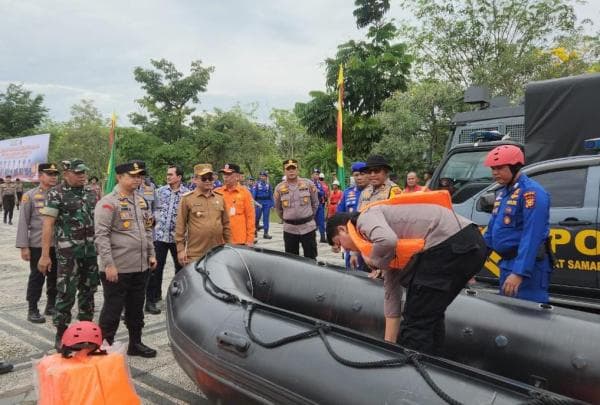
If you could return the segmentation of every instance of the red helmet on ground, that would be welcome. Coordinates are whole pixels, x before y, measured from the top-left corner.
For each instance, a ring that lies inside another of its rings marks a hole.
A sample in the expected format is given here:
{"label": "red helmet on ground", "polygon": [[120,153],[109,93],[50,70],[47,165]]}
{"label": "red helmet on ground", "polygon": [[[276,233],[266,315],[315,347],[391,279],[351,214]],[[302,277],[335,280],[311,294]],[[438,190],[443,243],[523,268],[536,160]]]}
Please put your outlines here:
{"label": "red helmet on ground", "polygon": [[68,327],[63,334],[61,341],[62,347],[77,350],[89,345],[100,347],[102,344],[102,333],[100,327],[92,321],[80,321],[73,324]]}
{"label": "red helmet on ground", "polygon": [[495,148],[489,152],[484,162],[485,167],[490,167],[508,165],[514,165],[518,164],[525,165],[525,160],[524,155],[522,151],[518,146],[512,145],[502,145]]}

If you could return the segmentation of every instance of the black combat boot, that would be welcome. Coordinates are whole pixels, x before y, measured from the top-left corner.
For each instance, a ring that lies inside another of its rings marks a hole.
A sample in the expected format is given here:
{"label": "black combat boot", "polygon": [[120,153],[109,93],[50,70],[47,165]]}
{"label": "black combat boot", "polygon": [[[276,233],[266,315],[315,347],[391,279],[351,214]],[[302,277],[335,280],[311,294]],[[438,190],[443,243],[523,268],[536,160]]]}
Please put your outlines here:
{"label": "black combat boot", "polygon": [[161,311],[156,305],[156,303],[152,302],[147,302],[145,306],[145,311],[148,313],[156,315],[161,313]]}
{"label": "black combat boot", "polygon": [[325,234],[321,234],[320,239],[320,243],[328,243],[326,238]]}
{"label": "black combat boot", "polygon": [[64,333],[68,326],[64,325],[59,325],[58,327],[57,325],[57,330],[55,338],[55,348],[60,354],[62,344],[61,340]]}
{"label": "black combat boot", "polygon": [[53,303],[49,302],[47,302],[44,312],[44,315],[51,316],[53,316],[55,312],[55,307]]}
{"label": "black combat boot", "polygon": [[4,374],[9,372],[13,370],[13,365],[2,361],[0,361],[0,374]]}
{"label": "black combat boot", "polygon": [[29,321],[33,323],[43,323],[47,320],[42,316],[37,308],[30,308],[28,312],[27,319]]}
{"label": "black combat boot", "polygon": [[267,233],[264,233],[263,238],[264,239],[268,239],[268,240],[272,239],[272,236]]}
{"label": "black combat boot", "polygon": [[143,344],[141,340],[141,330],[129,330],[129,342],[127,354],[130,356],[138,356],[147,358],[151,358],[156,357],[157,351]]}

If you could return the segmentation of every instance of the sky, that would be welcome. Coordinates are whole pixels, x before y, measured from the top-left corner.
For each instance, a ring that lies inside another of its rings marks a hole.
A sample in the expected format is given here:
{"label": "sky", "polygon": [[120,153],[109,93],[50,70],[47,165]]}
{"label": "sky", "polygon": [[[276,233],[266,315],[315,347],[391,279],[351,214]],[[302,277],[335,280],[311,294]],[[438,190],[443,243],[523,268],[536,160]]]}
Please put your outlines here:
{"label": "sky", "polygon": [[[272,108],[291,109],[297,101],[309,101],[309,90],[323,90],[325,78],[324,60],[335,55],[337,45],[352,39],[361,39],[365,34],[354,26],[354,0],[161,0],[0,0],[0,92],[10,83],[20,83],[36,94],[43,94],[51,119],[58,121],[69,120],[71,106],[83,99],[92,99],[105,118],[115,111],[122,126],[128,124],[127,115],[131,112],[142,112],[134,101],[145,94],[133,77],[133,69],[138,66],[150,68],[150,60],[164,58],[174,63],[181,72],[188,73],[191,61],[201,59],[204,65],[215,68],[197,111],[211,111],[215,108],[226,109],[238,105],[249,111],[255,103],[259,106],[255,113],[259,121],[267,122]],[[600,22],[600,0],[590,0],[589,4],[577,6],[578,16]],[[389,16],[401,20],[411,17],[393,0]]]}

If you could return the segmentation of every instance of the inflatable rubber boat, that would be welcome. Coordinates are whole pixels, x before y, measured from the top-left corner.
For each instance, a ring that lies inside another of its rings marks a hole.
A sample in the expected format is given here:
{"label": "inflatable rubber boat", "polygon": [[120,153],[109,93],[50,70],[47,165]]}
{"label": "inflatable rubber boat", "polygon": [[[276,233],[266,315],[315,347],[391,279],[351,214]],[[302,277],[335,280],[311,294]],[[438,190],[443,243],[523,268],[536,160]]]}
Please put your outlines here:
{"label": "inflatable rubber boat", "polygon": [[587,402],[596,403],[600,397],[598,337],[600,333],[600,316],[538,305],[523,301],[468,290],[457,298],[446,313],[446,342],[444,358],[417,353],[383,341],[383,288],[380,280],[372,280],[359,273],[274,251],[225,246],[211,250],[204,258],[179,271],[170,285],[167,301],[167,331],[176,361],[209,398],[226,403],[339,403],[350,404],[391,403],[542,404],[546,403],[565,404]]}

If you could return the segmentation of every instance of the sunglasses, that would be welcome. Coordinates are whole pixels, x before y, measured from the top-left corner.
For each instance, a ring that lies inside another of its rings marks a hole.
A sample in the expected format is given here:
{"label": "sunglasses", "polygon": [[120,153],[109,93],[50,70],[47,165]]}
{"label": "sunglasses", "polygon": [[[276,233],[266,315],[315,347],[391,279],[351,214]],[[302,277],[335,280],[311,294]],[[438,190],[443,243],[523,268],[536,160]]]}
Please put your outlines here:
{"label": "sunglasses", "polygon": [[365,172],[370,174],[371,173],[379,173],[383,171],[385,169],[376,167],[377,168],[370,168],[365,170]]}
{"label": "sunglasses", "polygon": [[209,176],[195,176],[196,179],[202,181],[202,182],[206,182],[213,181],[213,176],[211,175]]}

